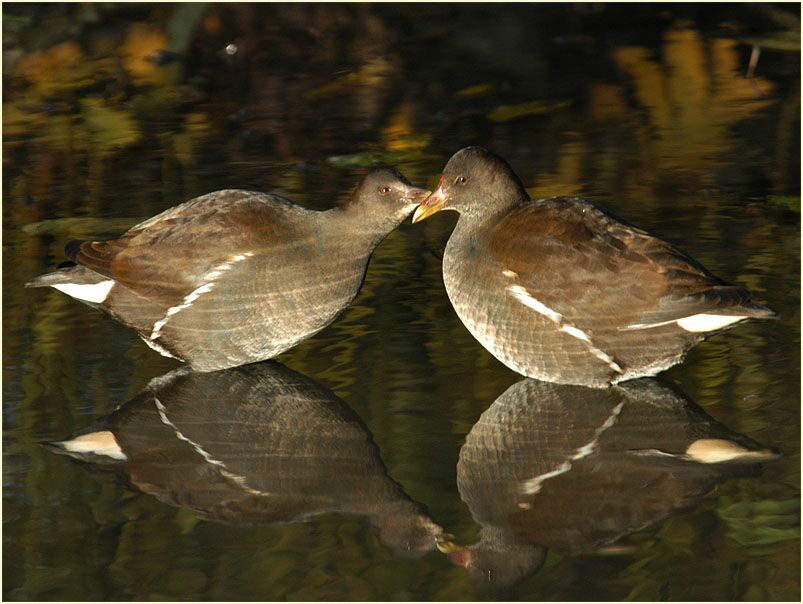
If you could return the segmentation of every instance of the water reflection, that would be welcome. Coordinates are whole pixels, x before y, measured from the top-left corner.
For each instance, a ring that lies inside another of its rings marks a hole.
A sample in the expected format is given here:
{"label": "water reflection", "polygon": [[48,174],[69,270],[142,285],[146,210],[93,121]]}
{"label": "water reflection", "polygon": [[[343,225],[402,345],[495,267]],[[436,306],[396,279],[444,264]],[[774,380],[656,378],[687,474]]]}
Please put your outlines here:
{"label": "water reflection", "polygon": [[221,522],[253,524],[303,522],[328,512],[364,515],[378,531],[380,540],[398,556],[418,557],[433,549],[441,528],[429,519],[423,507],[410,499],[387,473],[370,433],[358,416],[337,396],[313,380],[273,361],[209,373],[193,373],[183,368],[152,380],[146,389],[94,426],[51,448],[115,473],[136,489],[170,505],[192,509],[200,517]]}
{"label": "water reflection", "polygon": [[727,429],[682,395],[653,379],[638,380],[605,390],[550,384],[526,378],[510,387],[486,410],[471,430],[461,450],[457,470],[459,492],[481,529],[478,543],[465,547],[443,540],[438,547],[473,574],[501,586],[512,583],[541,567],[548,547],[571,555],[587,552],[694,505],[725,479],[758,475],[760,463],[778,456],[771,450]]}

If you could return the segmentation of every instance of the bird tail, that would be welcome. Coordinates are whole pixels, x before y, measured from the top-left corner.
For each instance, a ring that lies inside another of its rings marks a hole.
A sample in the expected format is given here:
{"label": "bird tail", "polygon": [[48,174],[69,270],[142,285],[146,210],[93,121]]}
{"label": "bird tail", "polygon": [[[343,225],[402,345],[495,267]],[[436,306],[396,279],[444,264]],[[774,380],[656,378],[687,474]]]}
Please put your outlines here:
{"label": "bird tail", "polygon": [[59,269],[53,272],[40,275],[25,283],[25,287],[33,288],[72,284],[81,285],[91,285],[99,283],[108,279],[102,275],[84,267],[72,264]]}
{"label": "bird tail", "polygon": [[[738,314],[747,317],[759,319],[777,319],[779,316],[777,312],[766,306],[752,302],[742,306],[738,310]],[[729,314],[737,314],[735,311]]]}
{"label": "bird tail", "polygon": [[33,288],[44,287],[53,287],[74,298],[90,305],[98,305],[105,301],[115,283],[115,281],[80,265],[71,265],[53,272],[41,275],[26,283],[25,287]]}
{"label": "bird tail", "polygon": [[64,441],[54,442],[44,442],[40,444],[52,452],[69,456],[81,461],[100,463],[118,463],[128,460],[127,456],[122,449],[114,434],[107,430],[101,430],[81,434]]}

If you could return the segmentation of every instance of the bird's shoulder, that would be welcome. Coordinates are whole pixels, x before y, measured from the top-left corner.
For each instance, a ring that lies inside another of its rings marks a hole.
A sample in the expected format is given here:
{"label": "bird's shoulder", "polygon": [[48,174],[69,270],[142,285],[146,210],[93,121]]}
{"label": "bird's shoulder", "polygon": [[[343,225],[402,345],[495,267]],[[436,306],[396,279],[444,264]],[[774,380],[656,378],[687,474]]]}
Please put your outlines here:
{"label": "bird's shoulder", "polygon": [[656,273],[672,276],[676,279],[720,283],[705,268],[672,244],[633,225],[585,199],[570,197],[554,197],[532,201],[516,206],[488,227],[488,252],[494,254],[497,260],[515,263],[520,270],[551,270],[561,266],[576,272],[593,271],[599,274]]}
{"label": "bird's shoulder", "polygon": [[224,235],[230,229],[245,232],[288,227],[294,224],[302,224],[318,213],[307,209],[280,195],[243,190],[230,189],[211,192],[173,207],[133,227],[121,236],[119,240],[129,240],[136,242],[152,238],[179,237],[187,233],[194,239],[210,234]]}

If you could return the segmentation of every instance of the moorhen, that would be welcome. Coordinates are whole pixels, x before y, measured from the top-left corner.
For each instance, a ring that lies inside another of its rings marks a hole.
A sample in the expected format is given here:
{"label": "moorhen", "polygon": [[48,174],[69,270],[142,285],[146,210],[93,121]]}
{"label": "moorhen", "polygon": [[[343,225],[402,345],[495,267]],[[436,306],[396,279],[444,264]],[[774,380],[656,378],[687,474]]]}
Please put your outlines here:
{"label": "moorhen", "polygon": [[442,210],[454,210],[461,214],[443,255],[443,276],[447,292],[456,312],[473,336],[501,362],[522,375],[552,382],[602,387],[633,378],[654,375],[680,362],[688,350],[711,333],[748,318],[774,318],[774,311],[753,302],[749,290],[723,282],[674,246],[624,222],[583,199],[559,197],[531,200],[518,177],[504,160],[479,146],[459,150],[447,163],[436,190],[415,211],[413,223]]}
{"label": "moorhen", "polygon": [[118,239],[108,241],[70,242],[64,250],[75,264],[31,280],[26,287],[50,286],[106,312],[120,322],[135,329],[143,340],[160,353],[189,363],[195,370],[210,371],[255,362],[276,356],[326,327],[350,304],[361,288],[370,256],[377,245],[412,212],[429,192],[413,187],[399,172],[381,168],[366,175],[346,203],[326,211],[313,211],[278,195],[239,190],[221,190],[187,201],[131,228]]}

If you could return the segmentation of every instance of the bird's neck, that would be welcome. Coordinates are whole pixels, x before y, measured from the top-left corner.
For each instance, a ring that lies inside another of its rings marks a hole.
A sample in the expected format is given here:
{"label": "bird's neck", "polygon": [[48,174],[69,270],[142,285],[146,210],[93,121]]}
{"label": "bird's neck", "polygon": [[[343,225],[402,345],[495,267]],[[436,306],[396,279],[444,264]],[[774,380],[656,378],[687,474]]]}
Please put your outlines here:
{"label": "bird's neck", "polygon": [[395,214],[388,212],[383,213],[367,211],[363,208],[352,205],[337,206],[328,211],[331,216],[331,224],[334,236],[345,237],[352,237],[356,246],[364,246],[371,250],[377,245],[393,230],[403,222],[406,216],[401,210]]}
{"label": "bird's neck", "polygon": [[470,231],[496,221],[514,208],[531,202],[530,198],[522,188],[521,191],[516,191],[510,195],[502,195],[485,203],[479,204],[473,204],[467,207],[459,209],[460,217],[456,226],[456,230],[462,231],[466,230]]}

